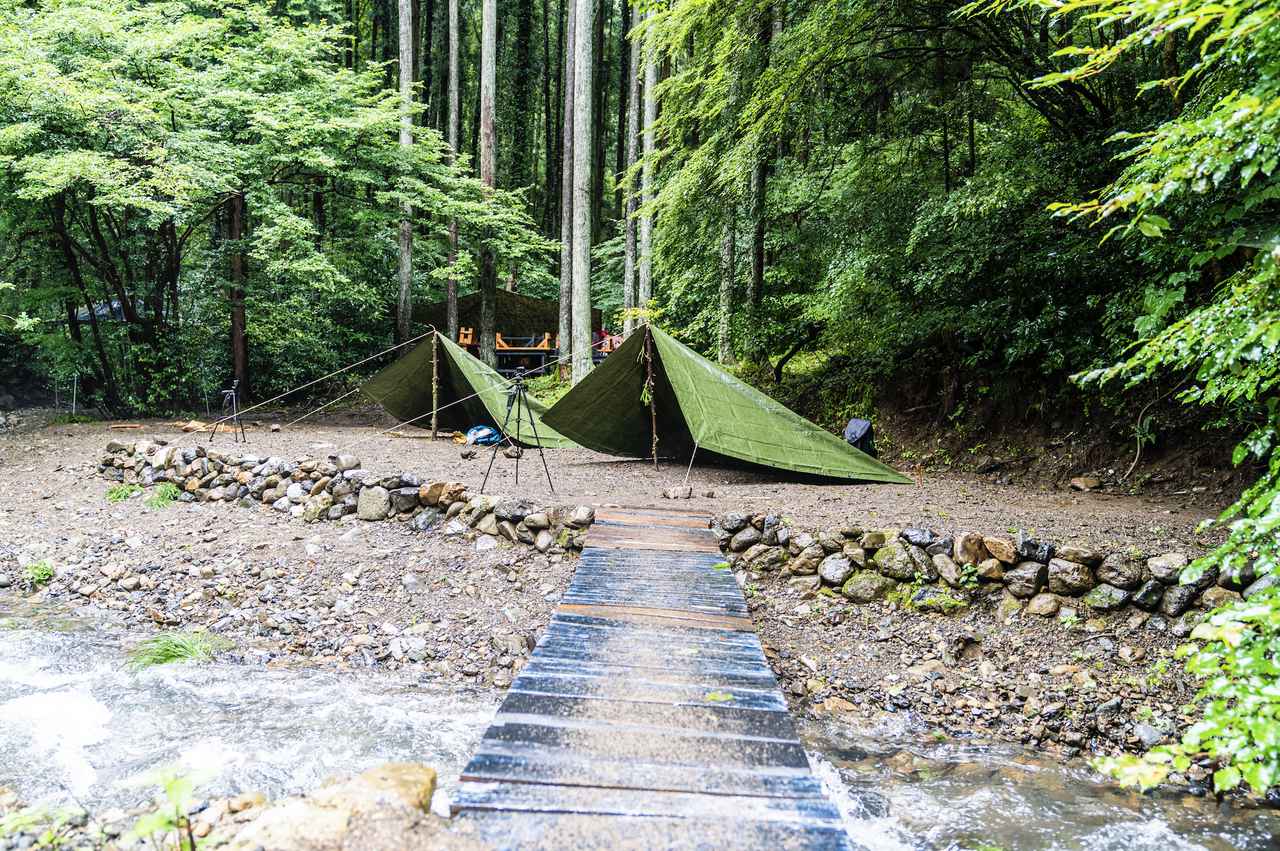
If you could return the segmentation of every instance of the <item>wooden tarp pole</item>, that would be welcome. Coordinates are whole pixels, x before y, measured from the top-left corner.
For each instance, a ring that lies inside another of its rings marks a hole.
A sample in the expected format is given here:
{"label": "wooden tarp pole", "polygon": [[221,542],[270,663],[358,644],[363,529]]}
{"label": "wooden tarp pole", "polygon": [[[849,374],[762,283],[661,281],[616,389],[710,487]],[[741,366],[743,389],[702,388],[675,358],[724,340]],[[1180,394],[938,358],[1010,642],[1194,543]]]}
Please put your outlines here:
{"label": "wooden tarp pole", "polygon": [[656,388],[653,369],[652,336],[646,327],[645,334],[645,356],[647,372],[646,382],[649,399],[649,403],[651,418],[651,448],[654,467],[658,470],[658,437],[656,429],[656,400],[655,396]]}
{"label": "wooden tarp pole", "polygon": [[433,440],[438,437],[438,358],[439,349],[438,338],[438,332],[433,331],[432,339],[433,345],[432,372],[432,402],[433,406],[432,410],[431,427]]}

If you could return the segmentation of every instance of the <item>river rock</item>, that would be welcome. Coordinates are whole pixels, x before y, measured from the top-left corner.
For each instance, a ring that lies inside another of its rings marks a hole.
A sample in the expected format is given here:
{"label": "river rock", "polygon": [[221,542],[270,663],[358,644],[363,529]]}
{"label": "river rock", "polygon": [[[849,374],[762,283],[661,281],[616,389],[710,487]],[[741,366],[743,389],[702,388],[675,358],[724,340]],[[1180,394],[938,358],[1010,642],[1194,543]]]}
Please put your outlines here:
{"label": "river rock", "polygon": [[1119,588],[1130,590],[1137,588],[1142,582],[1143,572],[1142,565],[1125,553],[1115,552],[1107,556],[1102,562],[1097,572],[1097,576],[1100,581]]}
{"label": "river rock", "polygon": [[960,587],[962,581],[960,568],[950,556],[946,554],[939,553],[932,556],[932,562],[939,577],[950,587]]}
{"label": "river rock", "polygon": [[743,552],[756,544],[761,543],[762,537],[762,533],[752,525],[748,525],[736,533],[731,537],[728,548],[732,552]]}
{"label": "river rock", "polygon": [[841,595],[857,603],[869,603],[882,598],[898,584],[887,577],[869,570],[855,571],[846,581],[841,588]]}
{"label": "river rock", "polygon": [[533,532],[535,532],[550,528],[551,524],[551,520],[549,516],[546,512],[535,512],[526,516],[523,521],[524,527]]}
{"label": "river rock", "polygon": [[935,538],[933,542],[925,548],[927,554],[931,557],[938,554],[945,554],[950,557],[953,553],[954,547],[954,538],[949,535],[943,535]]}
{"label": "river rock", "polygon": [[594,509],[589,505],[578,505],[572,509],[566,522],[569,526],[579,529],[585,528],[591,525],[595,521]]}
{"label": "river rock", "polygon": [[1174,552],[1147,559],[1147,568],[1152,576],[1167,584],[1177,584],[1182,570],[1186,568],[1189,563],[1189,559],[1184,553]]}
{"label": "river rock", "polygon": [[[485,552],[497,549],[499,545],[495,530],[494,535],[484,534],[477,536],[474,546],[475,552]],[[493,515],[487,515],[489,518]]]}
{"label": "river rock", "polygon": [[333,506],[333,498],[331,494],[322,492],[318,495],[308,498],[305,504],[303,514],[303,520],[307,522],[316,522],[327,516],[329,508]]}
{"label": "river rock", "polygon": [[1247,600],[1258,594],[1273,588],[1280,587],[1280,573],[1274,572],[1263,575],[1252,583],[1242,592],[1242,596]]}
{"label": "river rock", "polygon": [[1149,612],[1154,611],[1159,607],[1166,587],[1163,583],[1155,579],[1151,579],[1144,583],[1133,595],[1131,602],[1139,608]]}
{"label": "river rock", "polygon": [[416,514],[410,524],[411,528],[415,531],[420,532],[426,532],[436,527],[442,521],[442,513],[436,508],[426,508]]}
{"label": "river rock", "polygon": [[1055,593],[1071,596],[1075,596],[1085,593],[1093,587],[1095,580],[1092,572],[1088,566],[1078,563],[1059,558],[1053,558],[1048,565],[1048,584],[1049,590]]}
{"label": "river rock", "polygon": [[806,532],[800,532],[791,536],[788,546],[789,552],[794,556],[816,543],[816,541],[813,536]]}
{"label": "river rock", "polygon": [[1060,599],[1057,595],[1042,592],[1035,595],[1028,601],[1026,608],[1028,613],[1044,617],[1051,617],[1058,613],[1061,603]]}
{"label": "river rock", "polygon": [[741,512],[728,512],[722,517],[719,525],[727,532],[731,534],[735,534],[747,527],[750,522],[750,516]]}
{"label": "river rock", "polygon": [[1188,609],[1199,593],[1194,585],[1178,585],[1167,588],[1160,603],[1160,611],[1167,616],[1174,617],[1182,614]]}
{"label": "river rock", "polygon": [[403,514],[411,512],[419,506],[419,487],[407,486],[389,492],[393,510],[398,514]]}
{"label": "river rock", "polygon": [[935,536],[929,529],[910,527],[902,530],[899,536],[904,540],[913,545],[923,548],[927,548],[935,541]]}
{"label": "river rock", "polygon": [[971,564],[975,565],[989,557],[981,534],[974,532],[962,532],[955,539],[953,554],[953,558],[958,565]]}
{"label": "river rock", "polygon": [[818,542],[827,554],[839,553],[842,549],[844,544],[844,539],[839,530],[835,530],[827,529],[820,532],[818,536]]}
{"label": "river rock", "polygon": [[978,579],[994,582],[999,582],[1003,581],[1004,575],[1004,563],[994,557],[980,562],[977,568]]}
{"label": "river rock", "polygon": [[507,521],[514,524],[520,522],[537,510],[537,506],[529,500],[523,499],[502,499],[495,505],[494,512],[499,521]]}
{"label": "river rock", "polygon": [[839,586],[843,585],[851,575],[854,569],[850,559],[839,553],[833,553],[823,558],[818,567],[818,574],[824,582],[830,585]]}
{"label": "river rock", "polygon": [[1225,605],[1241,601],[1243,599],[1240,593],[1224,588],[1216,586],[1205,590],[1201,593],[1198,603],[1206,609],[1215,609]]}
{"label": "river rock", "polygon": [[825,551],[818,543],[813,543],[792,558],[788,566],[791,572],[799,575],[816,573],[819,564],[826,555]]}
{"label": "river rock", "polygon": [[359,458],[350,454],[340,454],[333,459],[334,465],[338,471],[344,473],[361,467],[361,462]]}
{"label": "river rock", "polygon": [[308,495],[308,490],[303,488],[302,484],[298,482],[294,482],[287,487],[285,496],[293,503],[298,504],[302,503]]}
{"label": "river rock", "polygon": [[476,523],[474,527],[481,533],[488,536],[493,536],[498,534],[498,520],[493,512],[485,512]]}
{"label": "river rock", "polygon": [[1004,576],[1005,586],[1009,593],[1016,597],[1026,599],[1034,596],[1044,587],[1047,579],[1047,565],[1031,559],[1017,563],[1012,569],[1005,571]]}
{"label": "river rock", "polygon": [[950,614],[968,607],[968,600],[958,595],[943,589],[931,586],[925,586],[916,591],[912,596],[910,602],[912,607],[923,612],[931,612],[943,614]]}
{"label": "river rock", "polygon": [[1131,596],[1131,592],[1104,582],[1098,585],[1084,596],[1083,603],[1093,610],[1103,612],[1111,612],[1122,608]]}
{"label": "river rock", "polygon": [[[1006,564],[1014,564],[1017,560],[1017,551],[1013,541],[1003,537],[983,536],[983,545],[990,556]],[[982,560],[973,563],[978,564]]]}
{"label": "river rock", "polygon": [[784,563],[787,557],[783,548],[768,545],[763,542],[754,546],[743,554],[743,559],[752,569],[761,570],[774,568]]}
{"label": "river rock", "polygon": [[1057,547],[1056,557],[1064,560],[1086,565],[1095,568],[1102,560],[1101,554],[1089,546],[1077,543],[1068,543]]}
{"label": "river rock", "polygon": [[386,518],[391,509],[391,502],[389,493],[386,489],[379,486],[364,487],[360,492],[357,505],[357,515],[359,519],[367,521],[380,521]]}
{"label": "river rock", "polygon": [[865,568],[867,563],[867,555],[865,549],[858,544],[852,541],[847,541],[842,549],[843,554],[855,565],[859,568]]}
{"label": "river rock", "polygon": [[908,553],[907,545],[894,541],[877,550],[873,560],[875,566],[880,573],[890,578],[905,582],[914,581],[916,574],[916,563]]}
{"label": "river rock", "polygon": [[546,553],[555,543],[555,538],[548,530],[544,529],[538,531],[534,539],[534,547],[540,552]]}
{"label": "river rock", "polygon": [[1038,541],[1027,536],[1024,531],[1020,531],[1016,539],[1015,545],[1018,553],[1019,559],[1023,561],[1034,561],[1046,564],[1055,556],[1055,546],[1051,543]]}

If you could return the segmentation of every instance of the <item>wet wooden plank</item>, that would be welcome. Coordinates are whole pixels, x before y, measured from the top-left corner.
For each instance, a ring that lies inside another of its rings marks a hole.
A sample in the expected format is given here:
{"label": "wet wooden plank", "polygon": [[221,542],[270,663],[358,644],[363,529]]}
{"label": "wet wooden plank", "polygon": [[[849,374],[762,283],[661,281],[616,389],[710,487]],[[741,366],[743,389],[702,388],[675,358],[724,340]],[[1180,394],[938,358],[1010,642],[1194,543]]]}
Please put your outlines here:
{"label": "wet wooden plank", "polygon": [[810,767],[733,575],[717,567],[722,560],[704,513],[599,508],[571,585],[464,772],[453,805],[501,848],[536,848],[555,829],[553,847],[633,847],[621,840],[644,837],[636,848],[852,848]]}

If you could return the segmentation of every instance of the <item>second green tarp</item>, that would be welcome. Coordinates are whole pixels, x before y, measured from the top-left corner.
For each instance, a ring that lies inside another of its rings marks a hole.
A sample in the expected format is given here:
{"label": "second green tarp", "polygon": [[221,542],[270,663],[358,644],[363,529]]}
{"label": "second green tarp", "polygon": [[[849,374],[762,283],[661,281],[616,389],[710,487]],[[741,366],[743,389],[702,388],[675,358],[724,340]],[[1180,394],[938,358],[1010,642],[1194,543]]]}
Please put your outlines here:
{"label": "second green tarp", "polygon": [[[510,382],[494,370],[442,335],[437,333],[376,374],[361,386],[361,391],[402,423],[409,423],[420,428],[430,428],[432,407],[432,375],[433,341],[439,346],[439,420],[441,429],[464,430],[476,425],[490,425],[501,429],[507,417]],[[528,408],[521,407],[519,424],[513,409],[507,429],[509,436],[524,446],[554,448],[575,446],[573,442],[544,424],[541,419],[547,408],[527,394]],[[535,422],[528,421],[531,412]]]}
{"label": "second green tarp", "polygon": [[[563,397],[546,414],[542,422],[585,447],[608,454],[641,458],[651,454],[653,434],[658,436],[657,452],[664,456],[687,457],[695,449],[762,466],[825,477],[868,482],[907,483],[911,480],[746,384],[660,330],[650,326],[631,335],[624,344]],[[652,371],[652,387],[645,387]]]}

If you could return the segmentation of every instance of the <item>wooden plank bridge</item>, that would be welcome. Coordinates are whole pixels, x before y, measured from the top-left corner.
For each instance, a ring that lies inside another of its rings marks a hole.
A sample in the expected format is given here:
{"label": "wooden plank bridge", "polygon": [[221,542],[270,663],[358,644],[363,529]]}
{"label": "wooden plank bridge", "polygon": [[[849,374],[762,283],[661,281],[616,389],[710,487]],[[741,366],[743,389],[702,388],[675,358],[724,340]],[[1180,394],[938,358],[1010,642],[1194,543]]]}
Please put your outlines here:
{"label": "wooden plank bridge", "polygon": [[463,775],[452,806],[488,841],[501,848],[697,848],[852,849],[836,808],[827,800],[806,758],[731,571],[725,569],[706,515],[687,511],[599,508],[572,583],[527,664],[517,676]]}

